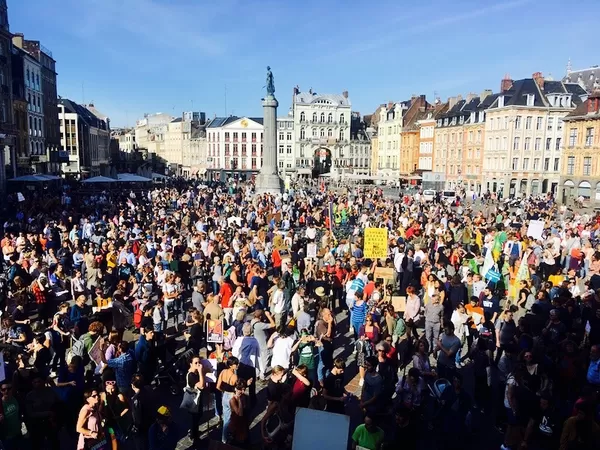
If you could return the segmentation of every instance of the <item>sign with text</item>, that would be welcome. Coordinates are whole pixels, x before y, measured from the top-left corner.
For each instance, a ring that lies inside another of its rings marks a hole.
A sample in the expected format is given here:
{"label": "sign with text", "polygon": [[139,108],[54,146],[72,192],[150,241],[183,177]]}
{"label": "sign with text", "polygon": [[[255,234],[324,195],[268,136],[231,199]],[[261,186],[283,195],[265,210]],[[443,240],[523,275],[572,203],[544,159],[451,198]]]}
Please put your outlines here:
{"label": "sign with text", "polygon": [[382,258],[387,258],[388,254],[388,232],[387,228],[366,228],[364,232],[364,250],[363,248],[364,257],[373,259]]}
{"label": "sign with text", "polygon": [[222,319],[217,320],[209,319],[207,325],[207,342],[212,343],[223,343],[224,336],[223,321]]}

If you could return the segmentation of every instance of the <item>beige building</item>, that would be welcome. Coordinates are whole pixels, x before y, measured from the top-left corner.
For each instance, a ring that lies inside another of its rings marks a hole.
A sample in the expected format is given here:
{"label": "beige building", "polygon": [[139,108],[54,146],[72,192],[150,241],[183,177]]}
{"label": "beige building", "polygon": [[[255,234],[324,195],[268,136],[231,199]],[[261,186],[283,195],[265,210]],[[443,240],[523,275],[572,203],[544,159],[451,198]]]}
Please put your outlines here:
{"label": "beige building", "polygon": [[583,88],[577,84],[545,79],[541,73],[537,72],[530,78],[514,81],[506,77],[502,80],[500,92],[486,111],[483,178],[486,184],[483,189],[501,193],[505,196],[525,196],[549,193],[556,193],[559,182],[561,152],[563,148],[563,118],[585,100],[587,94]]}
{"label": "beige building", "polygon": [[175,119],[171,115],[163,113],[157,113],[155,114],[146,114],[143,119],[137,121],[135,129],[135,141],[140,149],[145,149],[150,153],[154,153],[159,157],[164,158],[165,150],[165,136],[168,130],[168,125]]}
{"label": "beige building", "polygon": [[378,169],[379,161],[378,157],[379,141],[376,129],[374,130],[371,139],[371,165],[370,169],[373,176],[378,173]]}
{"label": "beige building", "polygon": [[571,203],[574,199],[581,198],[596,205],[600,204],[600,91],[595,91],[589,99],[580,105],[563,119],[565,124],[563,137],[564,147],[562,158],[560,176],[560,184],[558,200],[564,203]]}

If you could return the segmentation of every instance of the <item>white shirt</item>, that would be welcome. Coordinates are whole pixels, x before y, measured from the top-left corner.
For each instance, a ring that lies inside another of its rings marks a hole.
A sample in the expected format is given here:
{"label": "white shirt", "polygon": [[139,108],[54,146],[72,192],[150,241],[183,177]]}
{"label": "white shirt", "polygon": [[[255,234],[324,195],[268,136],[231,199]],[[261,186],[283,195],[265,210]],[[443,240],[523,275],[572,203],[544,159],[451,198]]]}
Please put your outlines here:
{"label": "white shirt", "polygon": [[288,369],[290,364],[291,349],[292,349],[294,341],[291,337],[281,337],[277,336],[275,339],[273,347],[273,354],[271,362],[271,367],[278,365],[284,368],[284,369]]}

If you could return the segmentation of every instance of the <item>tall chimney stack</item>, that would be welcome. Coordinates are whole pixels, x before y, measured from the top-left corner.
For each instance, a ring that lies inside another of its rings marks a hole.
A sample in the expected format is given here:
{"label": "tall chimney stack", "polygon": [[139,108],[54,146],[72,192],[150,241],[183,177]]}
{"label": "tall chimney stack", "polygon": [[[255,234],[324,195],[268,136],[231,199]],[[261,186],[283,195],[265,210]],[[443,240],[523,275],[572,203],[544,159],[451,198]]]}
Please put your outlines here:
{"label": "tall chimney stack", "polygon": [[532,74],[532,77],[537,84],[541,91],[542,90],[544,89],[544,78],[541,72],[536,72]]}
{"label": "tall chimney stack", "polygon": [[343,94],[343,97],[347,99],[349,95],[348,91],[343,91],[342,96]]}
{"label": "tall chimney stack", "polygon": [[508,73],[507,73],[501,82],[501,93],[504,93],[509,90],[512,86],[513,85],[513,81],[510,77]]}

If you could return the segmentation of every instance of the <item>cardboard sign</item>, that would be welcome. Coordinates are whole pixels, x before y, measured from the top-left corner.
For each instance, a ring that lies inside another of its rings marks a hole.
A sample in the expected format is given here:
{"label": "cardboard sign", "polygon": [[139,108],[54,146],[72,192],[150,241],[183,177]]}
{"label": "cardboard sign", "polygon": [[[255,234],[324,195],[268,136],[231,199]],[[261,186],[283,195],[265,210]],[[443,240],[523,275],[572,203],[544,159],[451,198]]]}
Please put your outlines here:
{"label": "cardboard sign", "polygon": [[531,220],[529,223],[527,231],[527,236],[532,237],[535,239],[542,239],[542,235],[544,230],[545,224],[546,223],[542,220]]}
{"label": "cardboard sign", "polygon": [[98,337],[91,348],[88,354],[90,358],[96,365],[96,366],[100,366],[102,363],[102,357],[101,357],[103,338],[99,337]]}
{"label": "cardboard sign", "polygon": [[388,254],[388,232],[387,228],[366,228],[364,232],[364,244],[363,249],[364,257],[372,259],[383,258],[387,258]]}
{"label": "cardboard sign", "polygon": [[393,295],[391,301],[392,305],[394,308],[395,312],[404,312],[406,308],[406,297],[404,296],[397,296]]}
{"label": "cardboard sign", "polygon": [[212,343],[223,343],[224,337],[223,320],[221,319],[216,320],[210,319],[207,324],[207,342]]}
{"label": "cardboard sign", "polygon": [[383,281],[384,287],[390,284],[394,284],[395,276],[395,269],[391,268],[383,267],[376,267],[374,273],[374,278],[376,281],[379,279]]}

